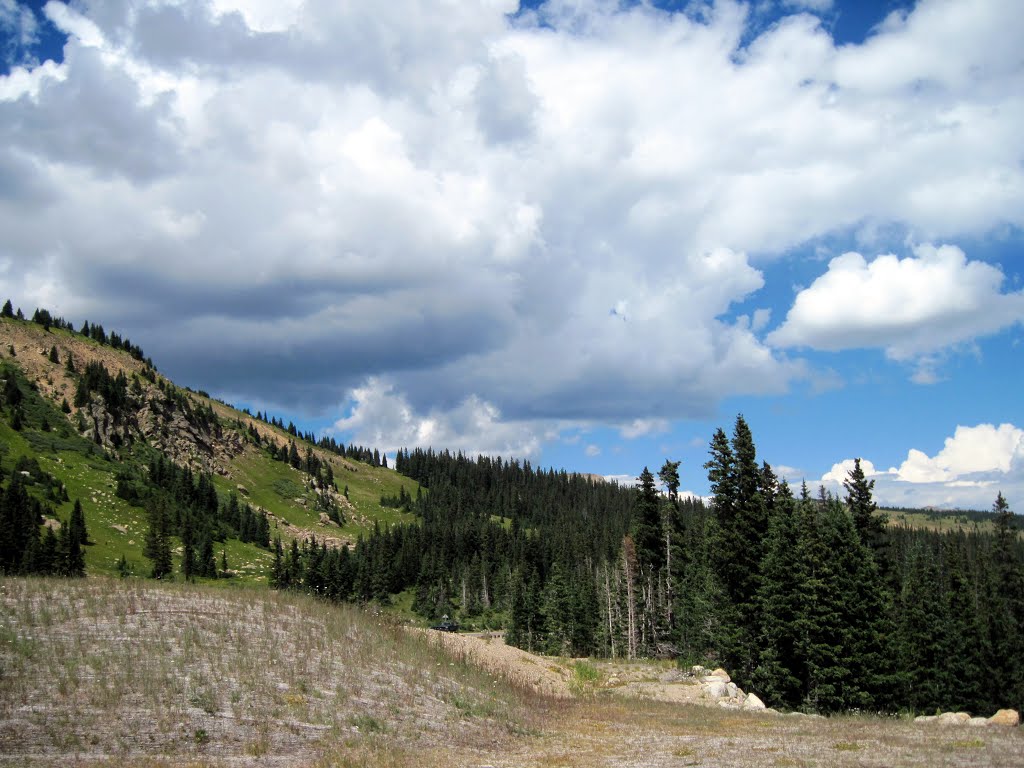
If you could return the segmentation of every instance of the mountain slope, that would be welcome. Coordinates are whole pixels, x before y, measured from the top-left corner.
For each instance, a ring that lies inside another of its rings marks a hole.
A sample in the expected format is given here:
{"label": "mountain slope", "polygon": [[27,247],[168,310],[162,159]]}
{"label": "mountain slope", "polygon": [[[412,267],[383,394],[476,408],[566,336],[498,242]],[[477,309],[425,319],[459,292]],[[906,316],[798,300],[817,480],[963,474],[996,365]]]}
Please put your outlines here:
{"label": "mountain slope", "polygon": [[[143,359],[70,330],[6,317],[0,319],[0,380],[16,379],[20,388],[17,406],[5,401],[0,420],[0,461],[7,475],[20,459],[34,459],[41,473],[67,492],[46,500],[52,508],[51,527],[69,518],[74,500],[80,500],[92,544],[84,550],[89,573],[114,572],[122,556],[136,573],[147,573],[150,565],[142,553],[149,524],[145,505],[118,494],[119,478],[132,475],[144,478],[154,457],[162,456],[197,476],[206,474],[224,504],[234,495],[257,515],[267,515],[271,538],[308,540],[313,537],[334,547],[349,544],[375,525],[410,519],[404,512],[380,506],[381,497],[417,492],[415,484],[391,471],[312,445],[296,434],[170,382]],[[238,580],[265,581],[273,558],[270,550],[230,537],[216,543],[216,556]],[[45,496],[38,481],[29,485],[35,496]]]}

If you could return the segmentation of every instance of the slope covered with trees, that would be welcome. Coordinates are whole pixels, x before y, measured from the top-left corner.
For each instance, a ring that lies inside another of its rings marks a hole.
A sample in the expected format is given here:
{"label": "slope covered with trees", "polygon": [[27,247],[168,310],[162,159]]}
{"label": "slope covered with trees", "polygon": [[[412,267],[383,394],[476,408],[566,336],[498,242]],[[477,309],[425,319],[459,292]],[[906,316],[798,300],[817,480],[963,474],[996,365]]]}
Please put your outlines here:
{"label": "slope covered with trees", "polygon": [[8,305],[0,317],[0,513],[0,572],[75,575],[98,571],[169,579],[254,581],[343,601],[396,604],[431,621],[447,614],[469,625],[505,629],[508,643],[551,654],[676,658],[680,664],[726,665],[741,686],[756,691],[772,705],[816,711],[960,708],[980,712],[1024,703],[1024,548],[1008,503],[1000,494],[981,525],[961,519],[936,531],[900,523],[916,512],[877,510],[871,482],[856,463],[842,498],[781,482],[758,456],[750,426],[739,416],[730,435],[720,428],[710,440],[707,474],[713,494],[708,502],[679,496],[680,463],[667,460],[655,473],[644,467],[634,488],[532,466],[527,462],[420,449],[398,452],[393,470],[380,451],[317,437],[268,414],[240,411],[167,381],[136,346],[94,324],[76,329],[41,309],[28,321]]}
{"label": "slope covered with trees", "polygon": [[349,555],[307,545],[279,555],[284,586],[324,593],[336,599],[387,602],[403,591],[413,591],[412,609],[431,619],[447,614],[492,626],[506,626],[508,643],[547,653],[633,657],[675,657],[685,664],[725,665],[737,681],[776,706],[815,711],[963,708],[978,712],[1023,704],[1024,546],[1013,527],[1016,518],[1000,494],[993,508],[994,532],[961,529],[948,533],[888,525],[872,499],[873,485],[857,461],[847,480],[844,498],[802,487],[796,493],[758,458],[751,430],[740,415],[731,436],[719,429],[712,438],[706,468],[713,493],[711,504],[678,497],[678,463],[666,462],[658,473],[669,493],[659,493],[652,473],[645,468],[632,489],[498,459],[422,451],[400,452],[395,466],[429,492],[398,500],[415,514],[416,522],[371,532]]}
{"label": "slope covered with trees", "polygon": [[265,583],[272,564],[274,538],[328,541],[335,549],[371,530],[374,520],[391,522],[409,515],[379,505],[380,496],[408,494],[416,485],[384,470],[379,452],[298,433],[293,425],[232,408],[201,393],[179,387],[160,374],[139,347],[97,324],[84,323],[80,330],[45,310],[35,310],[30,321],[8,301],[0,315],[0,572],[78,575],[84,572],[132,574],[167,579],[230,579]]}

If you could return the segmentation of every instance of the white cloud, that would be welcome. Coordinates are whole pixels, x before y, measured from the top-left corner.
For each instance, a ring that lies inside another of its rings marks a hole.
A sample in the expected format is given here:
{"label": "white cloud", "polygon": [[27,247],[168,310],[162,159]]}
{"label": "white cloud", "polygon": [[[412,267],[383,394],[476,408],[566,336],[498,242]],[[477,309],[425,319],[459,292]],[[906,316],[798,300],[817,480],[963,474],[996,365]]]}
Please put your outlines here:
{"label": "white cloud", "polygon": [[[562,420],[632,426],[712,413],[723,397],[784,392],[807,368],[763,343],[766,310],[733,319],[733,309],[765,286],[754,258],[780,257],[809,238],[892,225],[937,242],[1024,224],[1024,94],[1018,51],[1024,20],[997,0],[925,1],[860,46],[837,47],[814,16],[794,14],[749,39],[748,5],[722,0],[697,16],[598,0],[553,3],[512,23],[513,0],[442,3],[406,0],[379,3],[127,0],[45,5],[48,18],[69,35],[64,64],[17,70],[0,80],[0,252],[13,298],[39,296],[39,261],[46,258],[46,300],[62,316],[97,319],[130,333],[169,373],[217,392],[321,413],[351,393],[359,405],[348,428],[370,434],[368,377],[391,382],[382,420],[411,409],[387,429],[411,439],[437,418],[436,433],[461,444],[508,445],[535,452],[533,425]],[[949,312],[875,344],[914,356],[932,340],[957,341],[960,316]],[[967,326],[975,336],[988,328],[972,313]]]}
{"label": "white cloud", "polygon": [[32,10],[13,0],[0,0],[0,33],[6,42],[4,53],[6,58],[15,53],[17,49],[32,45],[38,39],[38,24]]}
{"label": "white cloud", "polygon": [[593,444],[588,444],[585,449],[585,454],[589,457],[595,457],[601,455],[601,449],[599,445]]}
{"label": "white cloud", "polygon": [[832,9],[834,4],[833,0],[783,0],[783,6],[789,9],[798,10],[807,10],[820,13],[828,11]]}
{"label": "white cloud", "polygon": [[859,253],[848,253],[830,260],[828,271],[799,293],[783,324],[768,336],[769,343],[782,347],[805,346],[832,351],[862,347],[882,347],[893,360],[919,360],[918,381],[933,382],[935,359],[928,354],[995,332],[1024,320],[1024,291],[1002,293],[1003,274],[996,266],[968,259],[962,250],[954,246],[921,245],[914,249],[915,256],[901,259],[894,255],[882,255],[869,262]]}
{"label": "white cloud", "polygon": [[1024,431],[1011,424],[1002,424],[997,427],[991,424],[983,424],[973,427],[958,426],[953,437],[947,438],[942,450],[932,458],[920,451],[912,449],[899,469],[890,469],[901,480],[909,482],[947,482],[978,474],[1009,474],[1015,467],[1022,470],[1021,462],[1024,458]]}
{"label": "white cloud", "polygon": [[658,434],[668,431],[669,425],[667,421],[663,419],[636,419],[620,428],[620,434],[627,439],[635,439],[640,437]]}
{"label": "white cloud", "polygon": [[[822,483],[828,483],[835,484],[841,487],[843,483],[848,479],[849,474],[855,467],[855,459],[846,459],[839,463],[833,465],[832,469],[822,477]],[[861,469],[865,476],[869,479],[878,473],[871,461],[862,458],[861,463]],[[777,471],[783,476],[791,468],[781,468]]]}
{"label": "white cloud", "polygon": [[[1019,508],[1024,500],[1024,430],[1008,423],[999,425],[981,424],[972,427],[957,426],[953,436],[946,438],[943,448],[932,457],[918,449],[909,449],[906,459],[900,466],[881,471],[865,458],[861,463],[866,476],[875,482],[874,495],[877,502],[885,506],[938,507],[988,510],[999,492]],[[842,485],[853,465],[853,459],[848,459],[835,465],[821,478],[820,483],[841,496],[846,495]]]}
{"label": "white cloud", "polygon": [[389,455],[399,448],[430,447],[461,451],[471,456],[479,454],[533,458],[539,453],[541,443],[540,430],[536,425],[502,422],[500,413],[494,406],[473,396],[448,411],[433,409],[427,414],[417,414],[405,397],[395,391],[392,386],[377,379],[369,379],[363,386],[353,389],[350,407],[350,415],[336,422],[335,429],[353,435],[352,442],[383,448]]}

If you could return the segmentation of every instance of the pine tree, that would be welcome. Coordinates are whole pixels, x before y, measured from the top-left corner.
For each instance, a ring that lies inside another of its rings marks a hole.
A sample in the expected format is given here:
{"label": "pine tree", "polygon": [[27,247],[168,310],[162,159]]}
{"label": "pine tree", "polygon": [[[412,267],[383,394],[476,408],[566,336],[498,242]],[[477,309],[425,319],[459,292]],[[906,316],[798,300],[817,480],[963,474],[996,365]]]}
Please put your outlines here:
{"label": "pine tree", "polygon": [[804,564],[797,546],[800,534],[796,502],[787,484],[783,483],[779,490],[766,544],[766,553],[762,566],[763,580],[757,596],[763,621],[759,642],[760,650],[758,664],[752,676],[753,685],[764,700],[776,706],[798,707],[801,703],[807,674],[806,663],[797,651],[800,640],[802,609],[800,589],[805,578]]}
{"label": "pine tree", "polygon": [[659,471],[658,476],[667,489],[669,499],[674,502],[678,497],[678,490],[680,485],[679,468],[682,461],[677,461],[673,462],[667,459]]}
{"label": "pine tree", "polygon": [[995,534],[992,556],[993,597],[990,612],[990,635],[992,639],[993,667],[992,673],[997,676],[1007,693],[1010,707],[1020,709],[1024,703],[1024,567],[1018,554],[1019,548],[1014,514],[1000,491],[993,505]]}
{"label": "pine tree", "polygon": [[664,550],[662,540],[662,530],[659,497],[655,486],[654,477],[645,466],[640,476],[632,513],[631,524],[637,559],[641,567],[653,571],[660,569],[664,563]]}
{"label": "pine tree", "polygon": [[76,498],[70,518],[69,525],[81,545],[86,545],[91,544],[88,534],[83,510],[79,500]]}
{"label": "pine tree", "polygon": [[945,669],[945,649],[942,635],[938,628],[945,627],[937,553],[928,551],[923,544],[918,544],[910,554],[909,568],[904,577],[898,605],[897,650],[902,682],[901,703],[919,712],[934,712],[944,707],[946,697],[945,692],[949,684]]}
{"label": "pine tree", "polygon": [[987,684],[989,668],[987,660],[990,652],[979,609],[977,590],[970,577],[962,536],[947,535],[943,542],[943,562],[945,574],[944,605],[945,625],[940,633],[945,645],[943,653],[946,663],[946,693],[943,708],[959,711],[985,712],[998,707]]}
{"label": "pine tree", "polygon": [[198,551],[198,558],[196,570],[198,575],[207,578],[216,579],[218,575],[217,570],[212,537],[208,531],[201,536]]}
{"label": "pine tree", "polygon": [[845,501],[862,542],[871,550],[880,567],[884,568],[887,561],[885,554],[885,529],[888,518],[883,514],[878,514],[877,506],[873,499],[874,480],[867,480],[862,468],[860,458],[856,458],[853,469],[849,471],[848,477],[843,483],[847,493]]}
{"label": "pine tree", "polygon": [[69,523],[61,526],[57,539],[57,571],[60,575],[70,577],[79,577],[84,576],[85,572],[84,556],[81,547],[81,543],[75,530]]}
{"label": "pine tree", "polygon": [[730,604],[728,614],[723,613],[722,654],[732,673],[742,684],[747,682],[757,662],[756,639],[759,623],[756,595],[760,580],[760,568],[768,526],[767,511],[762,490],[764,476],[756,461],[756,451],[751,432],[742,415],[737,415],[731,447],[722,429],[717,430],[711,445],[711,460],[705,464],[714,498],[714,508],[717,518],[718,543],[716,548],[718,576],[726,591]]}
{"label": "pine tree", "polygon": [[161,579],[172,572],[172,559],[168,515],[162,504],[153,504],[149,511],[149,524],[144,547],[144,555],[152,561],[151,577],[155,579]]}
{"label": "pine tree", "polygon": [[180,531],[182,546],[182,551],[181,572],[185,581],[192,581],[196,572],[195,532],[192,516],[186,513],[182,519]]}
{"label": "pine tree", "polygon": [[288,579],[288,573],[285,567],[283,547],[280,537],[274,538],[273,552],[274,558],[271,571],[270,580],[270,587],[277,589],[287,589],[290,585]]}

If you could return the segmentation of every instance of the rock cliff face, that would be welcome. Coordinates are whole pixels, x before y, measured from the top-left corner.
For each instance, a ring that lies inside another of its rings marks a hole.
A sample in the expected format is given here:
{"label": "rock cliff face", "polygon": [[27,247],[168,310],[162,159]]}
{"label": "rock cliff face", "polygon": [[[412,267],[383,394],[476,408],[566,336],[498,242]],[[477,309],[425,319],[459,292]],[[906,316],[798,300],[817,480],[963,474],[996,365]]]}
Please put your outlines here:
{"label": "rock cliff face", "polygon": [[198,417],[192,408],[183,407],[174,399],[165,397],[158,387],[150,386],[135,395],[132,409],[126,414],[112,414],[102,396],[94,394],[87,404],[78,409],[77,422],[80,433],[105,448],[118,449],[141,440],[155,447],[177,464],[199,471],[229,476],[228,463],[247,449],[243,438],[236,432],[222,430],[215,422],[211,424]]}
{"label": "rock cliff face", "polygon": [[234,432],[225,432],[218,427],[211,428],[201,423],[186,411],[155,399],[150,399],[139,412],[140,430],[145,439],[163,452],[176,463],[198,470],[228,476],[228,462],[242,453],[246,446],[240,435]]}

